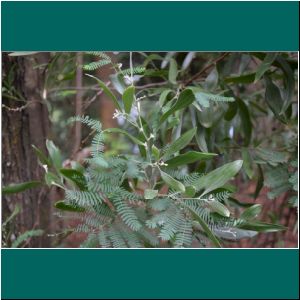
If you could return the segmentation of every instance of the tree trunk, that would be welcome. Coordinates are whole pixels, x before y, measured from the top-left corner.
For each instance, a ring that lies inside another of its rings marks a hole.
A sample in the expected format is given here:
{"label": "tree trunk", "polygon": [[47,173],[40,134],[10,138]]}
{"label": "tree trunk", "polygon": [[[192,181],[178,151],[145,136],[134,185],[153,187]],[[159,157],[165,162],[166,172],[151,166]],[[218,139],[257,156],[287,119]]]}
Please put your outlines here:
{"label": "tree trunk", "polygon": [[[109,128],[117,127],[118,125],[116,119],[113,119],[112,117],[114,113],[116,108],[112,100],[104,93],[103,93],[99,96],[100,104],[100,120],[104,129]],[[97,70],[97,75],[101,80],[105,82],[105,83],[110,81],[110,76],[114,73],[111,67],[111,65],[106,65]],[[106,53],[111,57],[112,61],[116,60],[115,59],[113,53],[109,52]]]}
{"label": "tree trunk", "polygon": [[[48,133],[49,125],[48,112],[43,97],[45,70],[34,66],[48,62],[50,57],[48,53],[42,53],[34,55],[19,57],[9,57],[7,53],[3,53],[2,66],[2,82],[7,84],[8,92],[3,93],[2,106],[2,185],[5,186],[11,183],[19,183],[34,180],[42,180],[44,173],[43,169],[38,163],[37,158],[32,148],[33,144],[46,154],[45,142]],[[43,229],[47,233],[50,229],[51,204],[48,196],[49,191],[46,187],[42,187],[25,191],[21,193],[8,195],[3,195],[2,208],[3,221],[9,216],[17,204],[21,206],[21,211],[14,221],[14,228],[13,235],[16,237],[27,230],[38,229]],[[50,242],[46,234],[41,237],[32,238],[26,245],[30,247],[50,247]]]}

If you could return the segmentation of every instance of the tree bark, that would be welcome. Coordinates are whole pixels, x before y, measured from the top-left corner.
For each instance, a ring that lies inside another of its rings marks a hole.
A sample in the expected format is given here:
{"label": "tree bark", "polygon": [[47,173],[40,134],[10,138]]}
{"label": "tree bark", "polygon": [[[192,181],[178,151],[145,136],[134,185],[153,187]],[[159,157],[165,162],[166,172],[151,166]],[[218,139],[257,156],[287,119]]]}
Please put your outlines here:
{"label": "tree bark", "polygon": [[[49,123],[47,107],[43,98],[44,88],[45,68],[33,67],[38,64],[43,64],[48,62],[50,57],[48,53],[42,53],[34,55],[19,57],[9,57],[7,53],[3,53],[2,62],[2,82],[8,82],[9,93],[3,93],[2,103],[2,185],[6,186],[11,183],[19,183],[34,180],[43,180],[44,170],[39,166],[37,158],[31,146],[34,145],[46,154],[46,148],[45,143],[49,128]],[[2,209],[3,221],[8,217],[18,203],[21,207],[21,211],[14,221],[14,228],[13,235],[16,237],[20,234],[28,230],[37,229],[43,229],[47,233],[50,229],[51,204],[48,196],[49,192],[47,187],[42,187],[25,191],[21,193],[8,195],[3,195],[2,203],[3,203]],[[50,242],[45,233],[42,237],[32,238],[27,244],[28,247],[50,247]],[[10,94],[20,100],[12,99],[6,94]]]}
{"label": "tree bark", "polygon": [[[116,119],[113,119],[112,117],[114,113],[116,108],[112,100],[104,93],[102,93],[99,97],[100,103],[99,101],[100,109],[100,120],[102,124],[103,128],[103,129],[117,127],[118,125]],[[106,65],[97,70],[97,75],[100,79],[106,83],[106,82],[110,81],[110,76],[114,73],[111,67],[111,65]],[[111,58],[113,62],[114,60],[114,56],[111,52],[107,52],[107,53]]]}
{"label": "tree bark", "polygon": [[[82,92],[81,87],[82,89],[83,73],[82,65],[83,63],[83,55],[81,52],[77,52],[79,53],[76,53],[76,87],[77,89],[75,101],[75,115],[77,116],[81,116],[83,112],[82,103]],[[75,155],[80,149],[82,137],[82,123],[80,122],[76,122],[74,123],[75,133],[75,137],[73,151],[73,155]]]}

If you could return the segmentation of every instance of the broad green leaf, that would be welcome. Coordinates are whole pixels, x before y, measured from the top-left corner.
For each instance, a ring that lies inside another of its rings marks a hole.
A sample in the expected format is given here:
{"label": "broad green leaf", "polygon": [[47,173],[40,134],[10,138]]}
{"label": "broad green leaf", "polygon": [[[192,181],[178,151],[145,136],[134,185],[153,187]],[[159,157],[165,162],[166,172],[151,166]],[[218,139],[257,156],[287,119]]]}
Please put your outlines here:
{"label": "broad green leaf", "polygon": [[186,189],[185,194],[184,196],[189,197],[194,197],[196,193],[196,190],[194,186],[188,186],[184,188]]}
{"label": "broad green leaf", "polygon": [[175,190],[183,193],[185,192],[185,188],[183,184],[172,177],[168,174],[162,171],[160,171],[161,175],[162,178],[165,183],[170,187]]}
{"label": "broad green leaf", "polygon": [[282,231],[287,229],[286,227],[278,224],[274,224],[261,222],[247,221],[249,222],[244,222],[236,226],[239,228],[247,230],[251,230],[259,232],[275,232]]}
{"label": "broad green leaf", "polygon": [[254,173],[252,166],[252,162],[253,163],[248,149],[246,148],[242,148],[242,157],[244,164],[243,162],[243,167],[246,173],[250,180],[251,178],[252,180]]}
{"label": "broad green leaf", "polygon": [[[205,153],[209,152],[208,151],[207,145],[205,139],[205,135],[204,128],[200,127],[201,128],[198,128],[195,134],[195,138],[198,146],[201,151]],[[191,117],[192,125],[195,129],[197,127],[196,112],[194,108],[193,107],[189,107],[190,115]]]}
{"label": "broad green leaf", "polygon": [[139,145],[144,146],[144,143],[130,134],[126,131],[118,128],[108,128],[103,131],[103,133],[119,133],[123,134],[133,141],[135,144]]}
{"label": "broad green leaf", "polygon": [[118,93],[122,95],[124,92],[126,88],[126,86],[122,79],[120,78],[123,77],[119,74],[112,74],[114,75],[110,75],[110,79],[112,83],[113,86]]}
{"label": "broad green leaf", "polygon": [[295,83],[294,72],[288,63],[287,60],[280,56],[278,56],[276,60],[279,64],[285,76],[284,79],[285,86],[284,99],[284,104],[282,107],[281,113],[284,113],[290,105],[294,92]]}
{"label": "broad green leaf", "polygon": [[232,103],[228,103],[228,109],[225,114],[224,117],[225,120],[227,121],[231,121],[235,116],[238,110],[238,106],[236,102],[230,102]]}
{"label": "broad green leaf", "polygon": [[166,130],[175,128],[176,127],[180,125],[180,118],[178,117],[170,117],[167,124],[166,129]]}
{"label": "broad green leaf", "polygon": [[160,150],[154,145],[153,144],[151,150],[153,157],[156,159],[154,160],[159,160],[160,154]]}
{"label": "broad green leaf", "polygon": [[148,200],[154,199],[158,194],[158,190],[146,189],[144,192],[144,198]]}
{"label": "broad green leaf", "polygon": [[148,77],[160,77],[164,79],[168,76],[168,71],[166,70],[150,69],[146,69],[144,73],[145,76]]}
{"label": "broad green leaf", "polygon": [[167,66],[170,61],[170,59],[174,56],[176,52],[174,51],[170,51],[172,52],[167,52],[161,63],[161,69],[163,69]]}
{"label": "broad green leaf", "polygon": [[25,182],[17,184],[11,184],[7,186],[2,187],[2,193],[5,194],[12,194],[22,192],[26,190],[40,186],[42,183],[39,181],[27,181],[29,182]]}
{"label": "broad green leaf", "polygon": [[[296,59],[291,58],[287,58],[286,61],[289,65],[292,70],[294,70],[298,69],[298,60]],[[265,59],[266,53],[262,52],[252,52],[251,54],[261,60]],[[281,66],[279,62],[278,63],[278,58],[281,56],[278,56],[273,63],[273,66],[279,67],[280,68]]]}
{"label": "broad green leaf", "polygon": [[189,89],[185,89],[185,90],[181,92],[175,104],[166,112],[161,116],[160,121],[159,123],[161,124],[172,114],[177,111],[185,108],[192,104],[195,99],[194,93]]}
{"label": "broad green leaf", "polygon": [[260,204],[255,204],[248,208],[241,214],[240,218],[246,220],[251,220],[255,218],[261,213],[262,209],[262,205]]}
{"label": "broad green leaf", "polygon": [[169,157],[173,154],[177,152],[187,146],[193,138],[197,130],[197,128],[193,128],[188,131],[184,133],[181,137],[176,140],[171,144],[169,146],[164,153],[162,158],[165,159]]}
{"label": "broad green leaf", "polygon": [[48,171],[47,173],[46,171],[44,178],[46,183],[49,187],[55,183],[59,184],[60,180],[60,179],[57,175],[52,172]]}
{"label": "broad green leaf", "polygon": [[188,206],[186,206],[190,211],[195,219],[198,221],[201,226],[203,230],[207,235],[208,237],[213,243],[216,247],[220,248],[222,247],[218,239],[214,234],[211,229],[210,229],[206,223],[202,218],[203,217],[199,216],[195,210]]}
{"label": "broad green leaf", "polygon": [[10,53],[7,55],[12,56],[24,56],[33,55],[38,53],[40,52],[28,51],[17,51],[15,52]]}
{"label": "broad green leaf", "polygon": [[216,89],[218,85],[219,78],[219,74],[218,73],[217,68],[214,68],[209,74],[206,78],[204,84],[205,89],[211,91]]}
{"label": "broad green leaf", "polygon": [[236,193],[238,189],[236,185],[228,183],[226,183],[226,185],[225,183],[221,189],[222,191],[222,188],[226,190],[231,193]]}
{"label": "broad green leaf", "polygon": [[169,71],[168,78],[169,80],[172,84],[176,84],[177,73],[178,73],[177,63],[175,59],[171,58],[170,60]]}
{"label": "broad green leaf", "polygon": [[62,165],[63,161],[62,156],[60,151],[51,140],[46,140],[46,146],[50,157],[52,162],[56,169],[60,169]]}
{"label": "broad green leaf", "polygon": [[221,202],[214,200],[209,200],[206,202],[209,208],[212,212],[215,212],[221,215],[221,216],[228,217],[230,216],[230,212],[225,205],[224,206]]}
{"label": "broad green leaf", "polygon": [[240,207],[245,207],[243,208],[250,207],[253,205],[252,203],[242,202],[232,197],[229,197],[228,199],[230,203],[234,205],[235,206]]}
{"label": "broad green leaf", "polygon": [[197,145],[198,143],[199,148],[202,152],[206,153],[208,152],[208,148],[207,143],[205,137],[205,132],[204,128],[200,127],[202,128],[198,128],[196,135],[195,134]]}
{"label": "broad green leaf", "polygon": [[143,66],[145,67],[151,62],[154,60],[163,60],[164,58],[157,54],[150,54],[150,56],[149,54],[145,60],[144,59]]}
{"label": "broad green leaf", "polygon": [[199,178],[194,184],[197,190],[198,191],[204,189],[202,196],[216,189],[221,187],[233,177],[238,173],[242,166],[243,162],[242,160],[236,160],[236,161],[229,163],[226,164],[222,166]]}
{"label": "broad green leaf", "polygon": [[239,83],[243,84],[252,83],[255,79],[255,73],[251,73],[242,75],[237,75],[229,77],[228,77],[224,79],[225,83]]}
{"label": "broad green leaf", "polygon": [[195,106],[199,111],[199,106],[196,104],[199,104],[204,107],[209,107],[209,103],[208,99],[204,98],[201,93],[204,91],[203,88],[194,86],[188,86],[187,89],[191,90],[193,93],[195,97],[194,107]]}
{"label": "broad green leaf", "polygon": [[124,92],[122,97],[124,105],[125,112],[128,114],[130,113],[132,105],[135,99],[135,87],[133,86],[129,86]]}
{"label": "broad green leaf", "polygon": [[242,128],[244,135],[245,146],[247,146],[249,145],[251,141],[252,129],[252,125],[249,111],[247,105],[240,99],[237,100],[238,105],[241,122]]}
{"label": "broad green leaf", "polygon": [[85,210],[85,208],[80,206],[71,204],[64,201],[57,201],[54,205],[56,208],[61,210],[75,212],[84,212]]}
{"label": "broad green leaf", "polygon": [[188,52],[185,57],[183,61],[181,66],[181,70],[185,70],[189,67],[193,60],[196,54],[195,52]]}
{"label": "broad green leaf", "polygon": [[42,151],[35,146],[33,144],[32,146],[39,160],[42,165],[47,165],[49,167],[51,166],[51,162],[50,161]]}
{"label": "broad green leaf", "polygon": [[159,99],[159,103],[160,107],[164,107],[163,106],[168,96],[172,91],[171,89],[167,89],[163,91],[160,95]]}
{"label": "broad green leaf", "polygon": [[277,55],[276,51],[271,53],[267,53],[267,54],[264,59],[260,66],[258,68],[255,75],[255,83],[263,76],[265,72],[269,70],[272,65],[272,64],[275,59]]}
{"label": "broad green leaf", "polygon": [[212,106],[208,106],[210,107],[204,108],[200,111],[197,112],[197,118],[201,125],[205,128],[211,128],[213,125],[216,117],[218,113],[224,113],[220,110],[215,111],[213,107]]}
{"label": "broad green leaf", "polygon": [[166,161],[165,163],[170,167],[175,167],[192,163],[202,160],[206,160],[210,159],[215,156],[217,156],[217,154],[213,153],[206,153],[193,151],[189,151],[189,152],[182,154],[179,155],[173,158]]}
{"label": "broad green leaf", "polygon": [[[149,126],[146,120],[141,116],[140,115],[141,123],[142,127],[145,134],[148,136],[150,135],[150,131]],[[146,140],[143,134],[142,134],[144,138],[143,141],[145,142]],[[148,121],[151,123],[152,123],[151,121],[153,120]]]}
{"label": "broad green leaf", "polygon": [[265,75],[264,78],[265,78],[266,88],[265,97],[267,104],[274,114],[276,118],[280,120],[281,122],[285,123],[285,119],[281,113],[283,106],[283,102],[279,88],[275,85],[269,77]]}
{"label": "broad green leaf", "polygon": [[213,229],[215,235],[223,239],[233,241],[237,241],[246,238],[252,238],[258,234],[256,231],[239,229],[240,228],[225,228],[219,227]]}
{"label": "broad green leaf", "polygon": [[117,98],[115,96],[111,91],[106,85],[106,84],[96,77],[89,74],[85,74],[88,76],[94,79],[98,82],[98,84],[105,94],[112,99],[116,107],[119,111],[122,111],[121,107],[118,102]]}
{"label": "broad green leaf", "polygon": [[261,190],[264,185],[264,177],[262,169],[260,165],[258,164],[257,163],[258,169],[258,174],[256,188],[254,194],[254,196],[255,200],[258,196]]}
{"label": "broad green leaf", "polygon": [[60,169],[60,173],[73,182],[78,186],[80,190],[87,190],[87,183],[85,178],[83,174],[77,170],[71,169]]}

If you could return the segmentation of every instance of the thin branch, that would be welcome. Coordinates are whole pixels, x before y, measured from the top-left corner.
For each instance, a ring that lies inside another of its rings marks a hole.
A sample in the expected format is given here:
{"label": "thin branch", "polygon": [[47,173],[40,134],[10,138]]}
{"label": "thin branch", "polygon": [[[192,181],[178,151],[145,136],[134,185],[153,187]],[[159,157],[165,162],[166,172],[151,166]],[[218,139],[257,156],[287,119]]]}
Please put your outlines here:
{"label": "thin branch", "polygon": [[96,86],[99,86],[97,85],[92,85],[94,86],[81,87],[73,86],[69,86],[57,88],[50,89],[48,92],[49,93],[53,93],[61,91],[70,90],[75,90],[88,91],[92,90],[93,91],[97,91],[102,90]]}
{"label": "thin branch", "polygon": [[214,60],[209,64],[193,76],[187,81],[184,84],[184,86],[186,86],[190,84],[200,77],[202,75],[207,71],[214,66],[219,62],[225,58],[225,57],[230,53],[226,52],[221,55],[221,56]]}
{"label": "thin branch", "polygon": [[[103,93],[103,89],[98,89],[98,92],[87,102],[85,104],[83,109],[86,110],[97,98],[99,96]],[[111,82],[107,82],[106,85],[108,87],[110,86]]]}
{"label": "thin branch", "polygon": [[44,104],[42,101],[28,101],[25,105],[18,107],[10,107],[4,104],[2,104],[2,107],[8,110],[8,111],[15,112],[20,112],[27,108],[29,106],[33,104],[39,103]]}
{"label": "thin branch", "polygon": [[163,86],[169,84],[169,82],[167,81],[163,81],[165,82],[151,83],[143,85],[138,86],[140,85],[135,86],[136,89],[145,89],[150,87],[154,87]]}

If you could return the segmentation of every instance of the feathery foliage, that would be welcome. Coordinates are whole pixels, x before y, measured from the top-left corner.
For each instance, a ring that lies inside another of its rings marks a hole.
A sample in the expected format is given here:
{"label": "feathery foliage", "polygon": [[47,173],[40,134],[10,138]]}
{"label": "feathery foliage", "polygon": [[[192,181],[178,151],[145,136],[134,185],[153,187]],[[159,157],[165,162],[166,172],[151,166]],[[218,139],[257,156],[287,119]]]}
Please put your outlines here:
{"label": "feathery foliage", "polygon": [[[112,86],[108,87],[96,77],[87,74],[98,82],[100,87],[113,102],[117,109],[112,117],[125,124],[123,128],[108,128],[103,131],[101,123],[86,116],[72,117],[69,122],[81,122],[90,128],[92,137],[89,156],[78,168],[72,167],[69,172],[59,167],[58,160],[46,170],[47,183],[62,188],[65,193],[65,200],[57,204],[57,208],[64,209],[66,215],[70,213],[79,215],[80,223],[74,227],[74,232],[87,232],[87,238],[82,247],[126,248],[155,247],[222,247],[227,241],[253,237],[256,233],[285,230],[283,226],[257,221],[261,207],[238,202],[232,194],[238,189],[230,183],[240,173],[254,179],[258,166],[259,174],[255,198],[264,184],[270,188],[269,198],[274,199],[286,191],[293,191],[290,202],[295,204],[298,189],[297,182],[297,163],[292,163],[295,141],[285,136],[286,145],[283,151],[264,146],[260,136],[253,137],[253,116],[250,107],[254,106],[262,114],[273,114],[280,123],[287,124],[291,111],[290,94],[291,84],[287,84],[287,67],[282,67],[276,75],[285,82],[282,93],[273,82],[272,73],[265,66],[248,79],[251,83],[264,77],[266,88],[267,109],[260,107],[255,100],[242,97],[243,91],[232,87],[233,83],[243,82],[244,78],[228,78],[224,65],[213,62],[206,78],[188,78],[187,66],[180,68],[175,58],[165,57],[160,67],[148,57],[145,64],[134,66],[131,52],[129,56],[129,68],[122,70],[122,64],[114,64],[109,56],[102,52],[94,51],[85,53],[97,59],[84,65],[84,70],[93,71],[110,64],[115,73],[111,77]],[[131,154],[123,153],[111,155],[106,150],[106,142],[110,134],[118,135],[121,143],[127,138]],[[281,56],[276,54],[267,66],[282,65]],[[49,160],[54,162],[56,148],[49,141],[48,148],[50,156]],[[164,80],[155,82],[147,81],[151,77]],[[270,96],[285,97],[272,102]],[[266,175],[263,181],[262,171]],[[136,84],[141,79],[142,85]]]}

